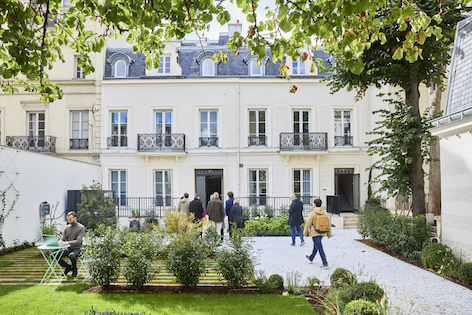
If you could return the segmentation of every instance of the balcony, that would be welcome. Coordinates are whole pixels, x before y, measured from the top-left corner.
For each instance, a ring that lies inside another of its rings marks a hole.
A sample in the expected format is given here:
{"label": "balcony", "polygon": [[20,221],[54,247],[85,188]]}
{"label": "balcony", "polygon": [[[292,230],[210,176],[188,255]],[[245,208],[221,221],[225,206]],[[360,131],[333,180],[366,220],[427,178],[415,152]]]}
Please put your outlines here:
{"label": "balcony", "polygon": [[264,136],[251,136],[249,137],[248,138],[248,145],[251,146],[265,146],[267,145],[266,138],[268,137]]}
{"label": "balcony", "polygon": [[218,147],[218,137],[200,137],[199,140],[200,147]]}
{"label": "balcony", "polygon": [[319,132],[315,132],[311,133],[280,133],[280,151],[327,151],[328,143],[327,138],[327,133]]}
{"label": "balcony", "polygon": [[36,152],[49,153],[56,153],[56,137],[52,136],[6,136],[6,145],[9,146],[20,149],[25,150]]}
{"label": "balcony", "polygon": [[88,139],[70,139],[70,149],[88,149]]}
{"label": "balcony", "polygon": [[351,136],[335,136],[334,139],[334,145],[337,146],[353,146],[353,137]]}
{"label": "balcony", "polygon": [[138,134],[138,151],[143,152],[185,152],[185,135],[180,133],[171,133],[169,134]]}
{"label": "balcony", "polygon": [[127,147],[128,143],[127,138],[127,136],[113,136],[107,138],[107,146],[110,147]]}

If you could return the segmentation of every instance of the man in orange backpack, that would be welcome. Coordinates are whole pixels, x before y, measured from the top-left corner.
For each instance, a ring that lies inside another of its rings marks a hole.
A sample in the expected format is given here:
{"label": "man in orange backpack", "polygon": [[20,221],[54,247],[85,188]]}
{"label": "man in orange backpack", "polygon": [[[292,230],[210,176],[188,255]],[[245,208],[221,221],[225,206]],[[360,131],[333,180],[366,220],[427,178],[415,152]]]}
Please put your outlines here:
{"label": "man in orange backpack", "polygon": [[[314,245],[312,253],[310,256],[306,255],[306,258],[311,262],[312,262],[317,252],[319,252],[322,260],[323,265],[320,267],[324,269],[328,269],[328,265],[322,244],[322,237],[326,235],[329,239],[331,236],[331,226],[327,212],[321,208],[322,201],[319,199],[314,199],[314,208],[309,214],[304,230],[304,235],[312,237]],[[328,224],[325,224],[327,218]],[[317,219],[319,220],[317,225]]]}

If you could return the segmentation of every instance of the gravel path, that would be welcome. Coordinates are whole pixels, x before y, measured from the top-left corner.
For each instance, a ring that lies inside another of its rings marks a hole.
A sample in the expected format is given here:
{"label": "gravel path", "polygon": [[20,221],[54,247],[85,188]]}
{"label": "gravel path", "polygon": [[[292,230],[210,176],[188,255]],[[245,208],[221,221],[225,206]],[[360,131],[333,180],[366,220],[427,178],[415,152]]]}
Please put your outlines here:
{"label": "gravel path", "polygon": [[299,246],[300,241],[297,235],[297,247],[291,247],[291,237],[256,237],[254,247],[258,254],[256,270],[264,270],[267,276],[276,273],[286,278],[289,272],[301,272],[303,282],[309,277],[315,276],[325,284],[329,284],[329,277],[334,270],[339,267],[347,269],[356,274],[359,281],[368,281],[373,279],[385,289],[389,303],[403,314],[426,314],[430,315],[441,314],[472,314],[472,291],[466,288],[447,280],[435,274],[394,258],[382,252],[357,241],[360,237],[356,230],[335,230],[331,239],[323,238],[323,246],[330,267],[327,271],[321,269],[321,258],[317,254],[312,265],[304,256],[311,253],[313,246],[312,238],[307,238],[305,247]]}

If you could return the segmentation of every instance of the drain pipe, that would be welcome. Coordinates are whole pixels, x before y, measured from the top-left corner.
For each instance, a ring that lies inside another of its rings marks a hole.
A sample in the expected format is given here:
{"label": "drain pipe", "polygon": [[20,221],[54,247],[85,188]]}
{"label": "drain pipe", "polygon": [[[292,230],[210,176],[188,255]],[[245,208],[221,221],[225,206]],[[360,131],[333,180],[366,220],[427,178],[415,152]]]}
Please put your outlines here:
{"label": "drain pipe", "polygon": [[237,195],[241,196],[240,189],[240,84],[239,79],[237,79],[236,84],[236,99],[237,105],[236,103],[237,117],[237,175]]}

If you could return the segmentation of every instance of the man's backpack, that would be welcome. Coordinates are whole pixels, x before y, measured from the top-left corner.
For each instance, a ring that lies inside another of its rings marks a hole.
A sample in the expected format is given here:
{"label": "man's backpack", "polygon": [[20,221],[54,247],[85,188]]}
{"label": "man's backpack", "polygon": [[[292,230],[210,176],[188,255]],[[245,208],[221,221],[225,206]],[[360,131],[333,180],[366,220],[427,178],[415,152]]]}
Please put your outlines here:
{"label": "man's backpack", "polygon": [[315,228],[316,232],[321,233],[325,233],[329,231],[330,227],[330,221],[328,215],[324,214],[319,214],[321,215],[317,215],[315,222]]}

